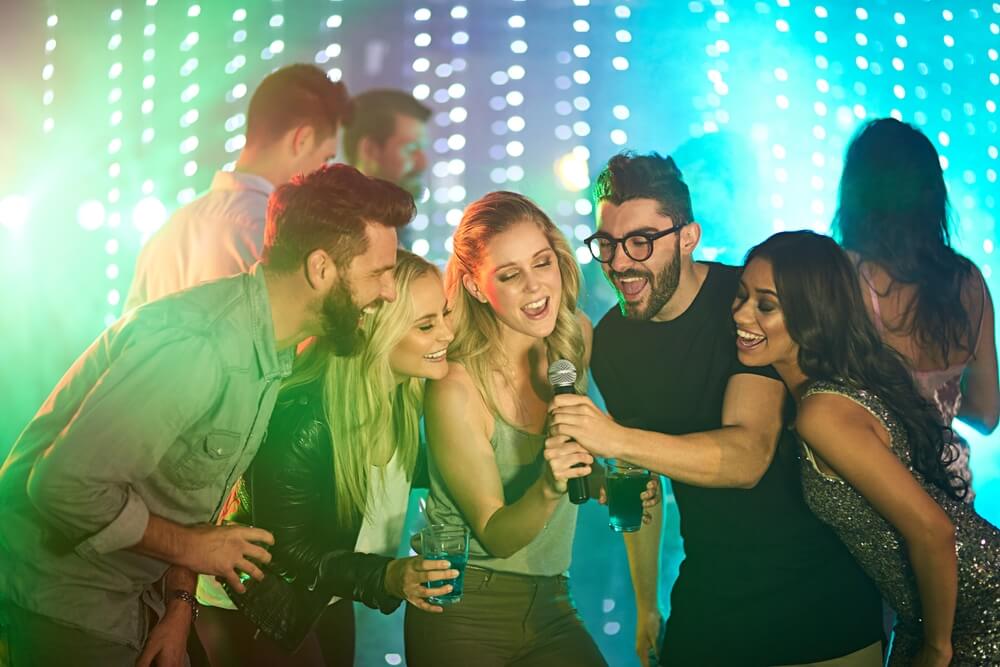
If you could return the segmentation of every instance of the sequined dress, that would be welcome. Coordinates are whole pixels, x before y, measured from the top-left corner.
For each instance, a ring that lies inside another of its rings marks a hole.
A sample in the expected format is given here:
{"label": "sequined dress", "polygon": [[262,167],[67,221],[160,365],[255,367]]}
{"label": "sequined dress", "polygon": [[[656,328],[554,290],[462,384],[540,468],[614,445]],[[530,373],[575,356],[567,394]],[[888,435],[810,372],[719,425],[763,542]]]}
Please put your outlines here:
{"label": "sequined dress", "polygon": [[[958,569],[958,595],[952,640],[954,654],[952,665],[1000,665],[1000,531],[976,513],[970,505],[952,499],[913,469],[910,450],[904,430],[878,397],[868,392],[829,382],[816,382],[804,394],[833,393],[846,397],[865,408],[882,423],[890,435],[892,449],[926,491],[946,512],[955,526]],[[833,528],[897,613],[890,665],[911,665],[922,643],[920,601],[915,578],[904,541],[897,531],[850,485],[838,478],[820,471],[806,443],[802,466],[804,497],[811,510]]]}

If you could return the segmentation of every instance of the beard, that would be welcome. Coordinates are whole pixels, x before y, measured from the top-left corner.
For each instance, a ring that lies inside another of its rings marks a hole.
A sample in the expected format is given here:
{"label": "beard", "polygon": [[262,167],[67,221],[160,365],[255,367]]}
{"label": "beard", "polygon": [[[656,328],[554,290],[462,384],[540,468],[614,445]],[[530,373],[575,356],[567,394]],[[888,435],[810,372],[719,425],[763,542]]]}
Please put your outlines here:
{"label": "beard", "polygon": [[609,279],[617,278],[640,277],[647,280],[650,291],[650,296],[647,304],[643,307],[641,303],[628,303],[619,292],[618,296],[619,304],[624,316],[631,319],[648,320],[657,315],[660,311],[670,300],[678,288],[680,272],[680,255],[679,250],[668,263],[655,275],[650,271],[631,269],[623,272],[610,274]]}
{"label": "beard", "polygon": [[325,296],[321,305],[320,318],[324,335],[332,347],[336,356],[354,356],[359,352],[365,340],[364,333],[360,325],[362,310],[353,300],[349,282],[345,278],[338,281]]}

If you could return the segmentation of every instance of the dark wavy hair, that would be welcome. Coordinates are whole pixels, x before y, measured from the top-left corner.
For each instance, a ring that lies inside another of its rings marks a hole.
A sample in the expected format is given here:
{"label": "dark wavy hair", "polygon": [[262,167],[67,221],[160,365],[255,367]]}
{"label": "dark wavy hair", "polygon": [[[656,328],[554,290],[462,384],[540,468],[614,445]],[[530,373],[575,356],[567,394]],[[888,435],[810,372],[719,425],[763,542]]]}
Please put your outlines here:
{"label": "dark wavy hair", "polygon": [[839,201],[834,227],[844,247],[858,254],[861,260],[873,262],[884,268],[894,282],[915,285],[916,293],[893,332],[914,337],[921,347],[938,350],[946,360],[953,349],[973,352],[975,331],[962,299],[963,286],[972,274],[972,263],[954,251],[950,244],[948,195],[937,151],[926,136],[910,125],[891,118],[883,118],[867,123],[853,139],[847,150],[840,186]]}
{"label": "dark wavy hair", "polygon": [[607,201],[617,206],[634,199],[651,199],[656,201],[661,215],[670,217],[674,225],[678,227],[694,221],[690,192],[681,172],[671,157],[664,157],[654,152],[647,155],[640,155],[633,152],[623,152],[612,157],[596,179],[594,187],[594,197],[597,202]]}
{"label": "dark wavy hair", "polygon": [[323,167],[311,173],[296,176],[291,182],[279,186],[270,196],[267,209],[262,263],[274,271],[287,272],[300,268],[306,256],[314,250],[322,249],[329,253],[336,265],[343,267],[368,249],[367,224],[378,224],[399,229],[411,221],[416,211],[413,197],[403,189],[385,180],[367,177],[354,168],[344,164],[335,164]]}
{"label": "dark wavy hair", "polygon": [[811,380],[844,383],[877,395],[892,412],[905,431],[911,450],[913,466],[929,481],[957,500],[965,496],[969,484],[946,468],[956,456],[946,443],[950,441],[950,429],[941,423],[937,410],[920,393],[901,356],[882,341],[864,306],[857,276],[849,257],[831,238],[808,231],[778,233],[751,249],[746,258],[747,265],[754,259],[764,259],[770,262],[787,329],[791,338],[799,345],[798,362],[803,373]]}

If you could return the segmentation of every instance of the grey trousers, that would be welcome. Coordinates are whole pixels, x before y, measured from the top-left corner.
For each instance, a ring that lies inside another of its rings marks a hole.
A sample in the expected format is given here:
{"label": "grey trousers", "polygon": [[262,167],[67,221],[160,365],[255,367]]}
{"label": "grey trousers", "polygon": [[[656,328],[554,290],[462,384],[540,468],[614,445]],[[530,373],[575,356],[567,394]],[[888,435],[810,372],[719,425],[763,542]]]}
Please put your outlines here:
{"label": "grey trousers", "polygon": [[608,667],[598,647],[581,622],[570,596],[567,577],[535,577],[503,573],[468,566],[465,573],[462,601],[446,607],[443,613],[428,613],[409,605],[406,609],[405,628],[406,659],[408,667],[552,667],[556,665],[572,665],[576,667]]}

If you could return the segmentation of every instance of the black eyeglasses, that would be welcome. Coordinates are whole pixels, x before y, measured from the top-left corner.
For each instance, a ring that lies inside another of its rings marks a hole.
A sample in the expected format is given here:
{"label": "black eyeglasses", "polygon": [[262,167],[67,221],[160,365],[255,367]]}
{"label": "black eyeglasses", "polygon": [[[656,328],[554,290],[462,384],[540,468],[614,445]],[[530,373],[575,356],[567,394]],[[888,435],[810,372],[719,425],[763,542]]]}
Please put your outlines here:
{"label": "black eyeglasses", "polygon": [[621,244],[626,255],[634,261],[641,262],[648,260],[652,253],[654,241],[668,235],[679,231],[684,225],[680,225],[658,232],[643,232],[639,231],[630,233],[621,238],[616,238],[602,232],[598,232],[585,239],[584,242],[595,259],[602,263],[610,263],[614,258],[618,245]]}

